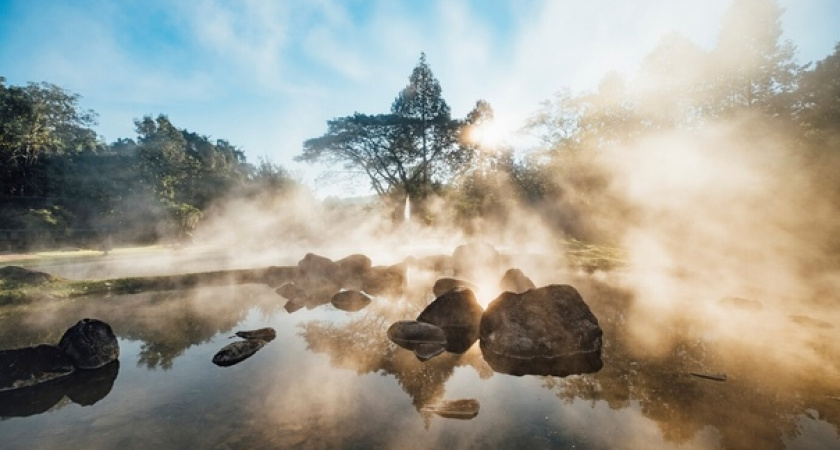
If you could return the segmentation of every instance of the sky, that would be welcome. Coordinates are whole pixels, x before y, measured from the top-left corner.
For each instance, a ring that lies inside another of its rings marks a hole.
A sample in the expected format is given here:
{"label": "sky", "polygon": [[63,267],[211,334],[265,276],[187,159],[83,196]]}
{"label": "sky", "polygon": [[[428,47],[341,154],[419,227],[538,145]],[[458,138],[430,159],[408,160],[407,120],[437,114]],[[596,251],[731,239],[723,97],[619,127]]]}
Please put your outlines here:
{"label": "sky", "polygon": [[[665,34],[676,32],[707,49],[714,47],[721,16],[731,0],[343,0],[74,0],[0,0],[0,73],[10,85],[47,81],[82,96],[79,106],[99,113],[97,131],[108,143],[120,138],[136,138],[133,119],[164,114],[178,127],[217,139],[225,139],[243,150],[250,163],[264,157],[286,168],[321,195],[363,193],[318,175],[324,169],[293,161],[306,139],[324,134],[327,120],[360,112],[368,114],[387,113],[424,51],[455,117],[464,117],[480,98],[491,103],[501,128],[512,133],[552,94],[565,87],[576,93],[594,89],[602,77],[612,71],[631,77],[637,66]],[[800,64],[828,57],[840,39],[840,0],[780,0],[784,38],[797,45]]]}

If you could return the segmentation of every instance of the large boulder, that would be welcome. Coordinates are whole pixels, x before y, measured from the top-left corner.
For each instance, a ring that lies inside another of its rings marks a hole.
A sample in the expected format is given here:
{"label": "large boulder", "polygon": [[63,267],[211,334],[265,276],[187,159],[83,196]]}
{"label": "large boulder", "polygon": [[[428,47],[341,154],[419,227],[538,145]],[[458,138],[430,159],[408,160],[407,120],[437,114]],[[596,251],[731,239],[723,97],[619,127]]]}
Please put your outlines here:
{"label": "large boulder", "polygon": [[110,326],[106,323],[99,320],[85,318],[66,331],[62,337],[58,345],[70,358],[78,369],[93,369],[101,367],[118,359],[119,355],[119,344]]}
{"label": "large boulder", "polygon": [[550,285],[520,293],[505,292],[489,304],[481,319],[480,326],[480,345],[485,359],[494,371],[516,375],[526,374],[564,376],[572,374],[596,372],[604,365],[601,360],[602,332],[597,320],[576,289],[568,285]]}
{"label": "large boulder", "polygon": [[49,381],[55,380],[72,374],[75,370],[74,362],[60,348],[50,345],[37,345],[39,346],[0,351],[0,392],[34,386]]}
{"label": "large boulder", "polygon": [[445,350],[454,353],[462,353],[468,350],[478,338],[479,332],[479,325],[482,317],[483,309],[476,299],[471,289],[463,288],[456,288],[446,292],[437,298],[424,309],[417,318],[417,322],[423,322],[435,325],[443,330],[446,336]]}
{"label": "large boulder", "polygon": [[503,276],[499,286],[502,291],[507,291],[517,293],[521,293],[536,287],[532,280],[528,277],[519,269],[515,268],[508,269]]}

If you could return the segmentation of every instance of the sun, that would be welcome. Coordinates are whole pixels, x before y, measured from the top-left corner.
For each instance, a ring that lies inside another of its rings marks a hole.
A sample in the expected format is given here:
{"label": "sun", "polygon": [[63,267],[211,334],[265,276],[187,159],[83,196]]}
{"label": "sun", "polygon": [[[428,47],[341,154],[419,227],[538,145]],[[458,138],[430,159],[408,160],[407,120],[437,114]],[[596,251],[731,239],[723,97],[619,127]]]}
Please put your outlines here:
{"label": "sun", "polygon": [[472,143],[478,146],[484,150],[494,150],[503,144],[504,138],[502,130],[494,120],[488,120],[471,127],[468,133],[468,140]]}

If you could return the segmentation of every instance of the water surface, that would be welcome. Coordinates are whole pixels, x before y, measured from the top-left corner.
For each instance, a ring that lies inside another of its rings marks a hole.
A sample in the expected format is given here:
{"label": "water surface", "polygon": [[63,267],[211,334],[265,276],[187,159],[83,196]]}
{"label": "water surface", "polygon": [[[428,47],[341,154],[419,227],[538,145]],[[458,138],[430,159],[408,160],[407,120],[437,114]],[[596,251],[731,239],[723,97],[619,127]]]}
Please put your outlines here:
{"label": "water surface", "polygon": [[[828,375],[774,370],[755,361],[722,350],[713,343],[687,335],[666,352],[644,353],[624,342],[621,291],[580,279],[576,283],[604,329],[603,369],[596,373],[566,377],[512,376],[493,372],[483,358],[477,342],[464,354],[445,353],[424,363],[386,338],[387,327],[396,320],[413,319],[430,299],[375,299],[367,308],[350,314],[328,305],[288,313],[283,307],[285,300],[265,285],[247,285],[66,300],[47,299],[0,315],[0,349],[57,342],[64,330],[86,316],[109,322],[120,340],[120,366],[98,378],[62,388],[75,394],[34,393],[17,407],[3,404],[0,431],[3,449],[66,448],[651,448],[840,448],[840,383]],[[249,359],[228,368],[212,364],[213,355],[230,342],[235,331],[273,326],[278,336]],[[481,409],[472,419],[447,418],[425,411],[428,406],[459,399],[476,399]],[[692,376],[691,371],[725,373],[728,380],[721,382]],[[58,395],[56,401],[33,413],[32,401],[50,402]],[[823,330],[830,337],[834,328]]]}

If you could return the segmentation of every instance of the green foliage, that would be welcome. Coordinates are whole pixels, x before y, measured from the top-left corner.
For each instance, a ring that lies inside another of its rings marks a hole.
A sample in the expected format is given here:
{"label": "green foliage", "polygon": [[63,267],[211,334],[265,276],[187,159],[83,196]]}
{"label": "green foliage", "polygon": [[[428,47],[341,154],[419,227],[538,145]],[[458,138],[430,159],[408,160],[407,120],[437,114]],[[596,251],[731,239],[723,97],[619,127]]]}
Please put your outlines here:
{"label": "green foliage", "polygon": [[323,136],[307,140],[302,153],[296,159],[308,162],[322,161],[329,164],[340,165],[349,173],[367,177],[373,189],[380,195],[402,197],[408,195],[417,200],[421,200],[453,179],[469,163],[471,154],[457,144],[461,122],[451,119],[449,107],[441,95],[441,87],[431,71],[423,54],[409,79],[409,85],[401,91],[393,103],[390,114],[368,115],[358,113],[328,121],[328,131]]}

